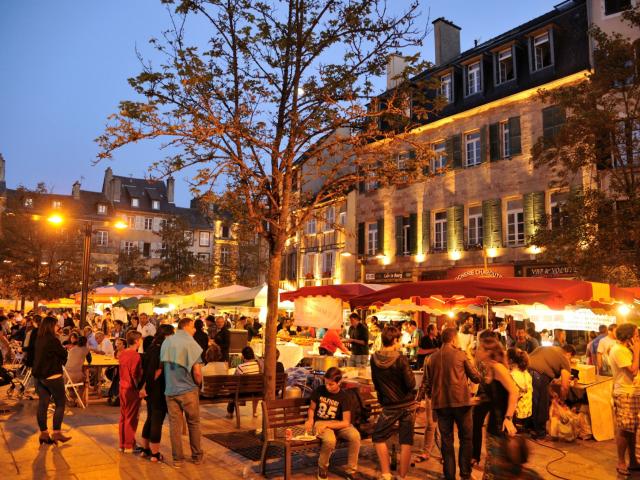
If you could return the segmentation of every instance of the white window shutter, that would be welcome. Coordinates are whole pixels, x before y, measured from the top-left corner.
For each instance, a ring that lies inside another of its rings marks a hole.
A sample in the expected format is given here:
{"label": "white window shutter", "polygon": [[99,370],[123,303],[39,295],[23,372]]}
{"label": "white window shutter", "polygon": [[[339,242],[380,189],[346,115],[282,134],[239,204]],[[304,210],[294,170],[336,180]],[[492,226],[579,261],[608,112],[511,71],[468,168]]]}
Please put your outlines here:
{"label": "white window shutter", "polygon": [[143,230],[144,228],[144,217],[140,216],[136,216],[135,219],[135,229],[138,230]]}

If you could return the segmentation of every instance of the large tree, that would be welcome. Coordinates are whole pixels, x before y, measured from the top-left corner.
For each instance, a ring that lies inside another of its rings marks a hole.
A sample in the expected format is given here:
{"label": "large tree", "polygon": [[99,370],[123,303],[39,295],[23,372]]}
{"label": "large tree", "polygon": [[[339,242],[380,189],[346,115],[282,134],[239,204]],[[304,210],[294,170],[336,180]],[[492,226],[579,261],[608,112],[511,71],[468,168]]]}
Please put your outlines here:
{"label": "large tree", "polygon": [[119,251],[117,261],[116,259],[118,282],[121,283],[145,283],[149,280],[148,269],[146,262],[142,254],[138,248],[134,247],[127,251],[123,249]]}
{"label": "large tree", "polygon": [[[564,262],[576,268],[578,275],[585,279],[626,284],[638,284],[640,280],[640,141],[640,43],[626,38],[618,33],[608,34],[593,26],[590,32],[595,44],[594,59],[595,68],[579,83],[554,90],[540,92],[540,99],[548,104],[558,106],[554,113],[548,110],[548,114],[565,120],[554,132],[550,131],[538,140],[533,149],[534,165],[549,168],[557,175],[557,185],[567,187],[570,192],[560,212],[544,221],[531,243],[544,248],[543,258]],[[621,21],[627,22],[636,29],[640,29],[640,8],[624,12]]]}
{"label": "large tree", "polygon": [[[416,87],[416,79],[401,83],[380,101],[373,101],[375,79],[384,74],[390,54],[420,44],[427,30],[418,24],[419,0],[411,0],[402,5],[382,0],[162,0],[173,8],[173,28],[153,43],[166,60],[156,68],[150,63],[144,64],[142,73],[129,81],[141,100],[123,101],[99,140],[102,150],[100,158],[108,158],[115,149],[137,141],[163,139],[171,154],[154,166],[167,173],[195,165],[199,171],[195,178],[196,186],[230,190],[242,204],[247,220],[268,245],[269,259],[265,360],[266,392],[269,397],[275,394],[275,348],[279,277],[284,244],[314,212],[315,207],[352,189],[365,173],[385,165],[380,149],[410,127],[413,121],[421,120],[434,103],[420,98],[427,90]],[[206,45],[190,45],[186,32],[194,23],[210,32]],[[401,75],[403,80],[424,68],[415,64],[415,55]],[[413,157],[404,167],[421,171]],[[375,139],[378,149],[368,148]]]}
{"label": "large tree", "polygon": [[162,247],[160,254],[159,272],[158,281],[179,284],[186,281],[191,275],[202,274],[206,274],[207,266],[197,259],[190,247],[193,243],[193,238],[187,236],[186,232],[190,232],[189,228],[185,220],[179,217],[172,217],[165,222],[160,232]]}
{"label": "large tree", "polygon": [[[47,202],[47,189],[41,183],[34,191],[20,187],[17,192],[9,197],[2,220],[2,229],[0,237],[0,290],[2,295],[24,297],[34,301],[64,297],[78,291],[81,285],[79,281],[82,252],[82,234],[78,225],[67,225],[57,226],[48,222],[46,218],[38,214],[40,204]],[[30,208],[25,208],[25,199],[29,199]]]}

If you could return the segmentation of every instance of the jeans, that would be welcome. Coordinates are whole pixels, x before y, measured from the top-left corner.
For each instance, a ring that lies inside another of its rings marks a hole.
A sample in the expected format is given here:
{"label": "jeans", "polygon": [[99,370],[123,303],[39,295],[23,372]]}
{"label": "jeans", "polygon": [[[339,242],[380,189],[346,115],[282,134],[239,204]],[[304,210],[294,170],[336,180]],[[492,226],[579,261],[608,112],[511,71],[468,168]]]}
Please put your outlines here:
{"label": "jeans", "polygon": [[201,439],[199,409],[199,393],[197,389],[180,395],[172,396],[166,396],[170,426],[170,432],[173,460],[178,461],[184,460],[184,456],[182,444],[183,411],[186,416],[192,459],[201,459],[203,455],[201,447]]}
{"label": "jeans", "polygon": [[532,376],[532,386],[533,390],[532,401],[532,422],[534,431],[537,435],[542,436],[546,435],[546,426],[549,416],[550,399],[549,390],[549,386],[551,379],[546,375],[533,370],[529,370]]}
{"label": "jeans", "polygon": [[369,365],[369,356],[368,354],[364,355],[354,355],[352,354],[349,358],[347,364],[350,367],[365,367]]}
{"label": "jeans", "polygon": [[461,478],[470,478],[471,474],[472,430],[472,418],[470,406],[454,407],[437,409],[438,425],[440,432],[442,444],[443,472],[446,480],[456,480],[456,468],[453,431],[455,423],[458,429],[459,446],[458,461]]}
{"label": "jeans", "polygon": [[491,403],[487,401],[478,404],[473,407],[472,414],[473,431],[472,438],[472,459],[473,459],[479,462],[481,457],[483,438],[483,428],[486,417],[490,410]]}
{"label": "jeans", "polygon": [[328,469],[330,458],[336,446],[337,438],[345,439],[348,443],[348,458],[346,472],[352,474],[356,472],[358,467],[358,460],[361,441],[360,433],[353,425],[347,427],[336,431],[326,428],[320,436],[322,442],[320,450],[318,464],[321,469]]}
{"label": "jeans", "polygon": [[53,431],[60,431],[64,415],[66,400],[64,381],[62,377],[52,379],[35,379],[36,390],[39,398],[37,413],[37,420],[40,431],[47,431],[47,413],[49,404],[52,397],[55,404],[55,409],[53,417]]}

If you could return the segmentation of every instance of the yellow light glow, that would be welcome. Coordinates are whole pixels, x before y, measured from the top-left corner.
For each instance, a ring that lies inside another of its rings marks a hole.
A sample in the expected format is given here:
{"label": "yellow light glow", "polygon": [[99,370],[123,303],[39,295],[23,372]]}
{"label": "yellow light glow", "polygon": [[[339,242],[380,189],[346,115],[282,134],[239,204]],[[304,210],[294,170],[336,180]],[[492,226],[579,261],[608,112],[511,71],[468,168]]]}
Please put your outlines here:
{"label": "yellow light glow", "polygon": [[345,251],[343,253],[342,251],[340,255],[344,257],[350,257],[353,255],[349,252]]}
{"label": "yellow light glow", "polygon": [[447,314],[447,315],[449,318],[453,318],[455,317],[455,313],[453,311],[449,311]]}
{"label": "yellow light glow", "polygon": [[541,253],[542,252],[542,248],[535,245],[531,245],[527,250],[529,254],[536,255]]}
{"label": "yellow light glow", "polygon": [[426,257],[426,255],[422,253],[420,254],[415,255],[415,260],[417,263],[421,263],[425,261]]}
{"label": "yellow light glow", "polygon": [[451,251],[449,254],[449,259],[453,261],[456,261],[461,259],[462,257],[462,252],[455,250],[456,251]]}
{"label": "yellow light glow", "polygon": [[30,218],[35,221],[39,221],[41,217],[40,216],[40,215],[35,214]]}
{"label": "yellow light glow", "polygon": [[617,309],[619,314],[623,316],[627,316],[631,311],[630,307],[624,304],[623,304],[617,307]]}
{"label": "yellow light glow", "polygon": [[54,225],[59,225],[63,223],[64,221],[63,217],[61,215],[57,214],[52,214],[54,215],[50,215],[47,219],[47,223],[48,222]]}
{"label": "yellow light glow", "polygon": [[131,287],[135,287],[135,284],[136,283],[132,282],[129,284]]}
{"label": "yellow light glow", "polygon": [[498,256],[498,251],[497,249],[492,247],[493,248],[490,248],[486,249],[486,256],[489,258],[494,258]]}
{"label": "yellow light glow", "polygon": [[194,278],[195,276],[195,274],[191,273],[192,274],[188,274],[188,275],[190,278]]}
{"label": "yellow light glow", "polygon": [[113,226],[115,228],[120,230],[128,228],[128,227],[127,223],[121,220],[119,220],[115,222]]}

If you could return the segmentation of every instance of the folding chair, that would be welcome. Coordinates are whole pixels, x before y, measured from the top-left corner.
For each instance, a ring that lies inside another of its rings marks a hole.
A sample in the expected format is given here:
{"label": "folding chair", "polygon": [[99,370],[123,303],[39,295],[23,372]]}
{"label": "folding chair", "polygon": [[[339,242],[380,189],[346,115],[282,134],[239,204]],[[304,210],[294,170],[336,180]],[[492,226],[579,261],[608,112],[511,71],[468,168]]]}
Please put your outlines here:
{"label": "folding chair", "polygon": [[63,371],[65,386],[65,393],[69,401],[73,400],[70,393],[71,389],[73,391],[80,405],[83,409],[86,408],[85,399],[79,394],[78,388],[84,388],[83,392],[86,392],[86,385],[84,381],[80,382],[73,382],[66,368],[63,365]]}

